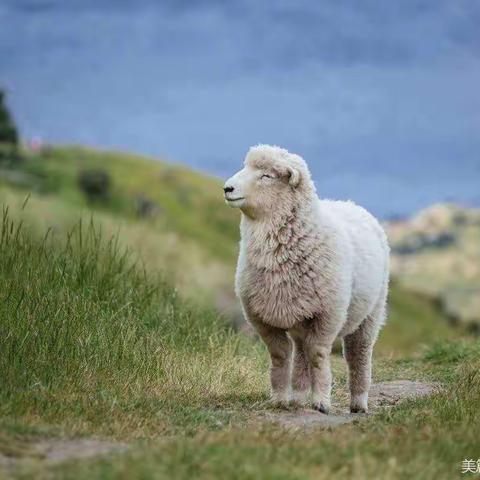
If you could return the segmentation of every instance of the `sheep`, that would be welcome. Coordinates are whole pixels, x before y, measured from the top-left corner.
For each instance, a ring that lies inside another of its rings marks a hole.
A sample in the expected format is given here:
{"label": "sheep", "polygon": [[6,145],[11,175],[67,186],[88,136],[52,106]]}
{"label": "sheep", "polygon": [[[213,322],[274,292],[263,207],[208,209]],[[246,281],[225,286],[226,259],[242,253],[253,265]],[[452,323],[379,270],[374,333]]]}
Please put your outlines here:
{"label": "sheep", "polygon": [[241,210],[240,228],[241,238],[235,281],[235,289],[247,320],[252,324],[267,347],[271,361],[270,377],[273,403],[282,406],[306,406],[311,393],[311,406],[318,411],[328,415],[331,404],[331,382],[330,355],[335,338],[342,338],[344,356],[348,366],[351,413],[367,413],[372,364],[372,351],[380,329],[385,322],[389,275],[389,247],[385,233],[377,220],[366,210],[350,201],[319,200],[307,164],[301,157],[277,146],[259,145],[248,150],[243,168],[224,184],[224,198],[228,205]]}

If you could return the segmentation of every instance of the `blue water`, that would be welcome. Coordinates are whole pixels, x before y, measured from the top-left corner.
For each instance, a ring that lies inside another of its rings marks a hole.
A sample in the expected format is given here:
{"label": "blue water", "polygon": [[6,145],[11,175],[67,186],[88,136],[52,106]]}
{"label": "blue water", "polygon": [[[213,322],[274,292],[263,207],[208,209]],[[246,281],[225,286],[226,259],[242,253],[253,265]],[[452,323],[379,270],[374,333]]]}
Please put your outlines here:
{"label": "blue water", "polygon": [[309,163],[321,196],[353,199],[382,216],[405,215],[436,201],[450,200],[480,205],[480,28],[480,3],[466,0],[342,1],[222,1],[44,0],[0,0],[0,84],[8,88],[8,99],[25,139],[37,136],[54,143],[76,143],[127,150],[165,157],[226,178],[238,168],[249,145],[260,143],[278,144],[301,154]]}

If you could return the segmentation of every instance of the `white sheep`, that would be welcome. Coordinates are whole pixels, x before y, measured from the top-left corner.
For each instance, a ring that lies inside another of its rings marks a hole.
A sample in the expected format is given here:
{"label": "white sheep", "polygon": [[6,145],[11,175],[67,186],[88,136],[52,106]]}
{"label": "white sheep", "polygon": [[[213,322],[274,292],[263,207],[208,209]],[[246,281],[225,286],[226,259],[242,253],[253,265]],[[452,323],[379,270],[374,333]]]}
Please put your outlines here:
{"label": "white sheep", "polygon": [[255,328],[267,346],[271,357],[271,381],[273,401],[284,406],[291,401],[298,405],[305,405],[311,390],[313,408],[324,413],[329,412],[331,388],[330,354],[335,338],[342,338],[344,353],[349,368],[350,412],[367,412],[373,345],[385,320],[389,273],[389,249],[385,233],[375,218],[364,209],[351,202],[324,200],[318,198],[308,167],[301,157],[276,146],[260,145],[250,149],[244,163],[244,168],[227,181],[224,188],[226,203],[241,210],[241,240],[236,276],[236,291],[241,301],[246,318]]}

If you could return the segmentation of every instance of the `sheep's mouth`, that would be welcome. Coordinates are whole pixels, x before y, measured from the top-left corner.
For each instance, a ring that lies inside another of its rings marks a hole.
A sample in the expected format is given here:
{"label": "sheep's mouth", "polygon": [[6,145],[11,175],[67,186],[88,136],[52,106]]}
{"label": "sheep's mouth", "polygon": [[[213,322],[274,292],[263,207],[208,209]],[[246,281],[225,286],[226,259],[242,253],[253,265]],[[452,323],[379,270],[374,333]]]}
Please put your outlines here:
{"label": "sheep's mouth", "polygon": [[233,198],[225,197],[225,200],[228,202],[233,202],[241,200],[244,200],[245,197],[241,197]]}

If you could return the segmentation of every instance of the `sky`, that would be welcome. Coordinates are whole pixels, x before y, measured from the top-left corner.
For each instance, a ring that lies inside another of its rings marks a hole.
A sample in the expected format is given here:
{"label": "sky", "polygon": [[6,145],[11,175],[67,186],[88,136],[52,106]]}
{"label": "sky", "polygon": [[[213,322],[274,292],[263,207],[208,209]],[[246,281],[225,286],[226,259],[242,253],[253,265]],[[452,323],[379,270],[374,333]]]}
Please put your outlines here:
{"label": "sky", "polygon": [[207,1],[75,0],[0,0],[0,86],[7,88],[7,99],[24,138],[39,137],[50,143],[72,143],[137,152],[180,162],[225,179],[239,169],[250,144],[267,143],[279,145],[303,156],[310,165],[320,196],[353,199],[382,217],[408,215],[432,203],[449,200],[480,206],[480,2],[471,0],[349,0]]}

